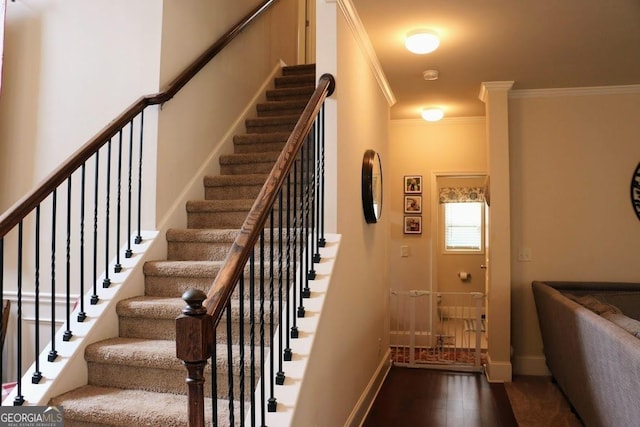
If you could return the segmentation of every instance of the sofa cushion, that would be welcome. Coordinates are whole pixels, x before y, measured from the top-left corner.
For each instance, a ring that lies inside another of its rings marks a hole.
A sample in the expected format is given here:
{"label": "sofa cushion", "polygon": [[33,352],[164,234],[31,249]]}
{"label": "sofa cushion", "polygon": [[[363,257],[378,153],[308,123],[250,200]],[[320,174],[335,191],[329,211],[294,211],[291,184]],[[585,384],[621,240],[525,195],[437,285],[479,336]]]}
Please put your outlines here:
{"label": "sofa cushion", "polygon": [[592,295],[577,296],[569,293],[567,293],[566,296],[575,301],[585,307],[589,309],[597,314],[602,315],[606,313],[611,313],[622,314],[621,310],[615,306],[611,304],[604,303],[594,296]]}
{"label": "sofa cushion", "polygon": [[606,319],[619,326],[634,336],[640,339],[640,321],[638,321],[622,314],[618,313],[613,313],[609,312],[602,315],[602,317]]}

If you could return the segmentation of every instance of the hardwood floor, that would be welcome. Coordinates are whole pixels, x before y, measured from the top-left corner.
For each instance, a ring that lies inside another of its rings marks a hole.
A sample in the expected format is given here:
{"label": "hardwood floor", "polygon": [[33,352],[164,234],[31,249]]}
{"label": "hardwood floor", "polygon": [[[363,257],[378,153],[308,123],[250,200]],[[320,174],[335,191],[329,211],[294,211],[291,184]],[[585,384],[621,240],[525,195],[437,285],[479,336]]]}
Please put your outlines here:
{"label": "hardwood floor", "polygon": [[483,374],[474,373],[460,373],[434,370],[406,368],[393,366],[390,371],[362,427],[418,427],[422,426],[439,427],[465,427],[469,426],[508,427],[518,426],[503,384],[489,384]]}

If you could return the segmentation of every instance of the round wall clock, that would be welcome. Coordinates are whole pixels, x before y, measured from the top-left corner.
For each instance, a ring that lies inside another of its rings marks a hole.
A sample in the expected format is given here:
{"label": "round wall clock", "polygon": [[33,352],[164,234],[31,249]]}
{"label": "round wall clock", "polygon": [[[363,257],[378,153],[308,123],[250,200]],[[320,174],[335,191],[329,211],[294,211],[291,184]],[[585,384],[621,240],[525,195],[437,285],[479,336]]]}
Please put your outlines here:
{"label": "round wall clock", "polygon": [[634,172],[631,183],[631,199],[634,210],[639,220],[640,220],[640,162]]}

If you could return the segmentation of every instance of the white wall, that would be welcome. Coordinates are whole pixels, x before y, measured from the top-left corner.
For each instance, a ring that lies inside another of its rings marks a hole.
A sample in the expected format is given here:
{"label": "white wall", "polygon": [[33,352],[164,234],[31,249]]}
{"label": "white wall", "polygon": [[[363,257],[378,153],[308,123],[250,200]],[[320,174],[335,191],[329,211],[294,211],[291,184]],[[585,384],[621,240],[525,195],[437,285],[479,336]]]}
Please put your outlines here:
{"label": "white wall", "polygon": [[[511,170],[512,278],[512,341],[515,352],[514,369],[516,373],[542,374],[546,372],[537,318],[531,288],[532,280],[640,281],[640,264],[638,260],[638,243],[640,239],[640,225],[630,202],[630,186],[632,174],[640,160],[640,120],[640,87],[631,87],[626,90],[568,90],[515,92],[509,101]],[[518,262],[517,256],[519,248],[531,248],[532,262]]]}
{"label": "white wall", "polygon": [[[318,75],[328,71],[335,73],[337,89],[332,97],[336,100],[329,103],[326,121],[329,127],[333,126],[329,117],[337,117],[337,128],[328,129],[328,157],[337,167],[328,166],[327,172],[331,174],[329,192],[336,199],[335,226],[342,239],[324,309],[326,313],[319,327],[296,413],[292,425],[319,426],[330,427],[344,425],[385,355],[387,347],[388,278],[387,259],[389,219],[389,206],[384,201],[381,219],[377,224],[366,224],[362,211],[361,194],[361,176],[362,158],[366,149],[372,148],[381,154],[385,195],[390,189],[385,174],[389,165],[388,134],[389,107],[353,34],[336,4],[318,0],[318,26],[327,36],[319,37],[317,51]],[[337,34],[336,39],[331,39],[330,34]]]}

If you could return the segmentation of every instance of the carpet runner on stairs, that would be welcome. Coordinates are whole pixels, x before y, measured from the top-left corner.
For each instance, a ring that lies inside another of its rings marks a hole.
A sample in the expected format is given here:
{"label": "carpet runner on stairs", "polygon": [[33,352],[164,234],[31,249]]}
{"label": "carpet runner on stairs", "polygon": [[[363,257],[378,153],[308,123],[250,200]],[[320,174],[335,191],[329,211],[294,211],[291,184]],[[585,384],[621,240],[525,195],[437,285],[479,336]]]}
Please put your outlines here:
{"label": "carpet runner on stairs", "polygon": [[[145,281],[145,295],[121,301],[117,306],[119,322],[119,336],[92,344],[86,348],[85,356],[88,366],[89,384],[51,399],[49,404],[64,406],[65,426],[163,426],[187,426],[186,370],[175,354],[175,321],[185,304],[180,297],[188,289],[197,288],[206,292],[216,276],[229,249],[289,135],[315,87],[315,65],[283,67],[282,76],[275,79],[275,88],[267,91],[267,101],[257,105],[257,117],[245,120],[247,133],[234,137],[234,154],[220,157],[221,175],[204,178],[204,200],[189,201],[186,207],[188,218],[187,229],[170,229],[166,234],[168,247],[166,260],[146,263],[144,267]],[[226,386],[220,386],[217,404],[221,420],[227,418]],[[226,377],[226,351],[217,355],[220,376]],[[231,312],[236,327],[240,323],[237,296]],[[211,399],[206,410],[207,424],[211,423]],[[238,366],[234,366],[235,375],[239,375]],[[227,384],[221,378],[218,384]]]}

